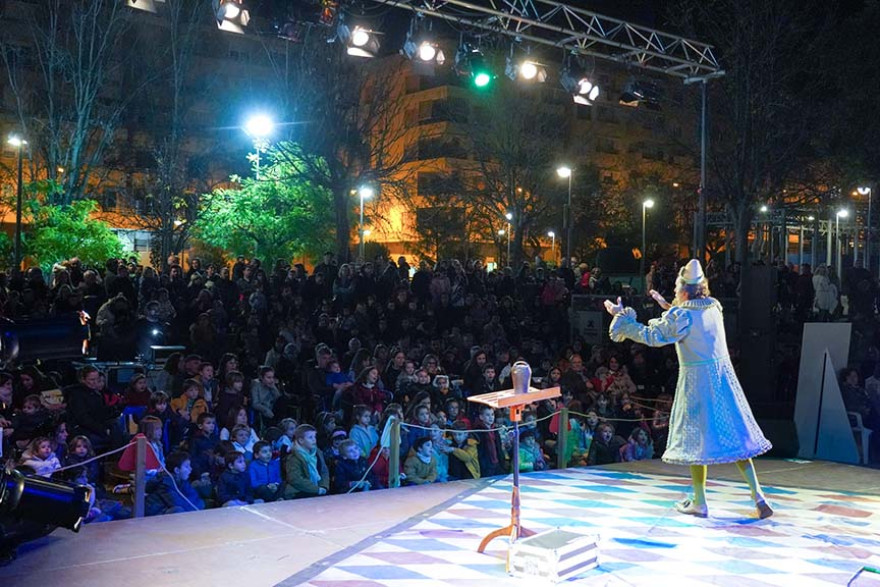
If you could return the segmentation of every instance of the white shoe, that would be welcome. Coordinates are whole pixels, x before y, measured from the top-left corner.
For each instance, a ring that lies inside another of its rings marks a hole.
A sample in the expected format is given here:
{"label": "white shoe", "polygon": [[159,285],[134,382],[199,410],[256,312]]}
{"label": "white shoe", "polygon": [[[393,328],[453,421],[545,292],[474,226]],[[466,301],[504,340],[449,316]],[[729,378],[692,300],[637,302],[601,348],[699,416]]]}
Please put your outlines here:
{"label": "white shoe", "polygon": [[693,502],[692,499],[686,499],[675,503],[675,509],[680,513],[688,515],[692,515],[697,517],[704,518],[708,517],[708,508],[706,504],[698,505]]}
{"label": "white shoe", "polygon": [[766,500],[762,499],[763,500],[756,501],[756,506],[758,513],[759,519],[765,519],[773,515],[774,511]]}

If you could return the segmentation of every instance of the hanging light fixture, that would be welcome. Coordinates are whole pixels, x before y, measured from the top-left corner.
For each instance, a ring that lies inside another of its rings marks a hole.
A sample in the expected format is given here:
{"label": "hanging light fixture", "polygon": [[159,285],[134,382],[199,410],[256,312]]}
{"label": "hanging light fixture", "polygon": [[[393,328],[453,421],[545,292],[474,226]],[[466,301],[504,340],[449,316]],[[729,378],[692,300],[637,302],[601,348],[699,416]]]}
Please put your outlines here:
{"label": "hanging light fixture", "polygon": [[242,34],[244,33],[244,29],[248,24],[250,20],[250,14],[244,0],[213,0],[215,16],[220,30]]}
{"label": "hanging light fixture", "polygon": [[567,92],[572,95],[573,100],[576,104],[585,105],[592,105],[598,97],[600,92],[598,85],[593,82],[583,67],[578,63],[576,59],[569,57],[566,61],[563,69],[561,73],[560,83]]}
{"label": "hanging light fixture", "polygon": [[446,60],[444,52],[430,34],[430,30],[426,30],[420,29],[420,17],[416,15],[411,22],[409,30],[401,52],[405,56],[412,61],[426,63],[435,63],[439,65],[444,64]]}
{"label": "hanging light fixture", "polygon": [[661,93],[658,87],[654,83],[647,81],[634,78],[630,78],[630,80],[626,83],[619,99],[619,104],[631,107],[636,107],[643,106],[648,109],[653,110],[660,110]]}
{"label": "hanging light fixture", "polygon": [[510,52],[506,60],[505,74],[513,81],[522,80],[526,82],[542,83],[546,82],[548,76],[546,67],[536,60],[532,58],[529,51],[526,52],[526,56],[521,59],[517,59],[514,55],[514,47],[512,44]]}
{"label": "hanging light fixture", "polygon": [[345,22],[344,15],[340,14],[338,18],[336,36],[328,42],[336,41],[337,39],[346,44],[346,53],[350,56],[371,58],[377,56],[380,48],[381,44],[378,38],[378,33],[362,25],[358,24],[351,27]]}
{"label": "hanging light fixture", "polygon": [[454,70],[458,76],[469,78],[474,86],[478,88],[484,88],[488,86],[495,77],[494,73],[486,62],[485,57],[480,49],[467,42],[461,42],[455,56]]}
{"label": "hanging light fixture", "polygon": [[157,14],[159,4],[165,5],[165,0],[127,0],[126,5],[131,8]]}

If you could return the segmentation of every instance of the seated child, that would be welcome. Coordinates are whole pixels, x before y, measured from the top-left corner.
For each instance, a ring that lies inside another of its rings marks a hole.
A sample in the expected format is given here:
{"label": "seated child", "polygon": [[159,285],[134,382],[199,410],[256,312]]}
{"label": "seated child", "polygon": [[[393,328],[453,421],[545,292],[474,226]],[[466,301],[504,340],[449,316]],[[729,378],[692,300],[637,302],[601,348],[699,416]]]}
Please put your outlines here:
{"label": "seated child", "polygon": [[[369,463],[373,463],[372,473],[373,483],[372,487],[375,489],[387,489],[390,471],[390,448],[377,445],[370,454],[368,459]],[[404,481],[406,477],[402,464],[398,461],[397,466],[400,479]]]}
{"label": "seated child", "polygon": [[[151,447],[147,450],[152,450],[154,455],[161,465],[165,464],[164,437],[164,429],[163,422],[158,418],[154,416],[145,416],[141,421],[139,425],[139,431],[144,434]],[[149,477],[154,475],[159,471],[148,471]]]}
{"label": "seated child", "polygon": [[[249,476],[247,472],[247,464],[243,453],[237,450],[229,452],[225,456],[226,469],[220,476],[217,488],[217,494],[218,502],[224,507],[247,505],[255,502]],[[256,500],[258,504],[263,500]]]}
{"label": "seated child", "polygon": [[[78,435],[71,440],[69,444],[66,458],[64,464],[65,467],[82,463],[96,456],[91,441],[87,436],[82,435]],[[85,475],[88,480],[88,484],[94,487],[100,487],[99,478],[100,466],[98,461],[91,461],[83,466]]]}
{"label": "seated child", "polygon": [[52,422],[53,414],[44,408],[38,395],[33,394],[27,396],[23,401],[22,408],[15,418],[15,426],[11,439],[19,449],[25,449],[36,436],[50,435],[52,431]]}
{"label": "seated child", "polygon": [[621,461],[620,449],[624,440],[614,434],[614,427],[608,423],[602,423],[597,428],[597,433],[591,444],[587,462],[588,466],[617,463]]}
{"label": "seated child", "polygon": [[404,464],[404,469],[407,483],[417,485],[433,483],[437,478],[437,464],[433,450],[433,444],[430,437],[419,437],[413,444],[412,449]]}
{"label": "seated child", "polygon": [[293,447],[293,445],[295,430],[298,424],[296,420],[292,418],[284,418],[279,423],[279,427],[282,432],[282,434],[272,446],[274,452],[278,453],[283,458]]}
{"label": "seated child", "polygon": [[354,379],[351,374],[342,372],[340,363],[336,357],[330,359],[327,364],[325,378],[325,384],[334,388],[333,405],[338,405],[344,391],[354,385]]}
{"label": "seated child", "polygon": [[191,464],[193,473],[198,477],[206,473],[210,473],[213,456],[219,442],[220,442],[215,433],[216,427],[216,420],[213,414],[208,412],[204,412],[198,416],[198,429],[190,440],[189,452],[192,460]]}
{"label": "seated child", "polygon": [[189,480],[192,470],[190,457],[186,452],[178,451],[169,455],[166,460],[166,467],[169,473],[164,472],[151,481],[147,483],[146,491],[145,512],[148,516],[201,510],[205,508],[205,504],[191,484]]}
{"label": "seated child", "polygon": [[201,397],[202,393],[202,388],[199,382],[194,379],[186,379],[183,384],[183,395],[171,400],[170,405],[171,409],[186,421],[197,424],[200,415],[209,411],[207,402]]}
{"label": "seated child", "polygon": [[253,447],[256,441],[253,441],[251,434],[252,434],[252,430],[249,426],[237,425],[232,430],[230,440],[231,440],[236,451],[242,452],[245,458],[246,462],[250,462],[253,458]]}
{"label": "seated child", "polygon": [[287,499],[326,495],[329,489],[330,481],[329,471],[324,459],[322,452],[317,450],[316,430],[313,426],[306,424],[301,424],[296,428],[294,448],[287,457],[285,463],[286,480],[283,495]]}
{"label": "seated child", "polygon": [[437,465],[437,482],[445,483],[448,480],[450,453],[454,452],[451,446],[451,441],[448,441],[443,432],[435,423],[431,428],[431,437],[433,448],[433,452]]}
{"label": "seated child", "polygon": [[349,438],[356,443],[360,450],[360,455],[367,455],[371,453],[373,448],[379,441],[379,435],[375,427],[371,424],[372,418],[372,412],[368,406],[360,404],[353,407],[353,425],[349,433]]}
{"label": "seated child", "polygon": [[328,467],[332,480],[335,470],[335,465],[340,457],[340,447],[342,442],[348,439],[347,433],[341,429],[336,429],[331,435],[331,443],[323,452],[325,461]]}
{"label": "seated child", "polygon": [[43,477],[51,477],[54,472],[62,467],[52,448],[52,441],[47,437],[40,436],[34,439],[22,455],[19,464],[34,471],[35,475]]}
{"label": "seated child", "polygon": [[56,424],[54,431],[53,451],[54,451],[60,462],[64,462],[67,454],[67,448],[69,433],[67,423],[62,420]]}
{"label": "seated child", "polygon": [[366,460],[361,454],[360,448],[354,440],[350,439],[341,442],[339,450],[341,458],[337,459],[333,486],[334,493],[342,494],[354,491],[368,491],[372,485],[370,475],[366,475],[368,466]]}
{"label": "seated child", "polygon": [[476,439],[471,438],[466,422],[458,421],[453,426],[451,436],[452,442],[451,446],[452,451],[449,457],[449,463],[448,476],[449,480],[474,479],[480,479],[480,465]]}
{"label": "seated child", "polygon": [[536,441],[534,430],[526,429],[521,431],[520,435],[519,458],[519,468],[521,472],[536,471],[542,471],[547,469],[547,465],[540,447]]}
{"label": "seated child", "polygon": [[271,502],[281,499],[282,489],[282,482],[280,460],[273,457],[272,447],[268,442],[260,441],[254,445],[254,457],[248,468],[251,488],[255,497],[266,502]]}
{"label": "seated child", "polygon": [[652,459],[654,455],[654,449],[652,441],[646,430],[641,427],[635,427],[632,431],[626,444],[623,445],[620,450],[622,461],[627,462]]}

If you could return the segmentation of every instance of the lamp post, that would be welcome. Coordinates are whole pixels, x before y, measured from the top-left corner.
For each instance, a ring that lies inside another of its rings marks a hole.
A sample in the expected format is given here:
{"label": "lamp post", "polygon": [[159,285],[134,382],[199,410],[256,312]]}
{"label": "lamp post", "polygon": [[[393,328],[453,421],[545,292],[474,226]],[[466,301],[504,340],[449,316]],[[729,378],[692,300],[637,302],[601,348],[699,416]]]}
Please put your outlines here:
{"label": "lamp post", "polygon": [[268,148],[268,138],[272,133],[274,129],[274,121],[268,116],[264,114],[257,114],[249,118],[243,127],[246,133],[252,138],[255,151],[255,159],[256,167],[255,174],[258,181],[260,178],[260,154]]}
{"label": "lamp post", "polygon": [[835,229],[837,241],[837,255],[836,264],[838,279],[841,279],[842,275],[842,242],[840,236],[839,222],[840,218],[844,218],[848,217],[848,210],[844,209],[837,211],[835,215]]}
{"label": "lamp post", "polygon": [[642,202],[642,253],[640,259],[640,275],[642,279],[645,279],[645,267],[646,245],[646,212],[648,208],[653,208],[654,204],[654,200],[649,198]]}
{"label": "lamp post", "polygon": [[871,186],[861,186],[856,189],[860,195],[868,195],[868,207],[866,223],[865,242],[865,258],[864,267],[870,270],[871,255],[871,245],[872,199],[873,191]]}
{"label": "lamp post", "polygon": [[511,267],[511,222],[513,218],[512,213],[508,212],[504,215],[507,221],[507,265]]}
{"label": "lamp post", "polygon": [[552,231],[548,231],[547,235],[552,238],[551,243],[551,257],[554,262],[555,262],[556,258],[555,257],[555,232],[551,230]]}
{"label": "lamp post", "polygon": [[22,234],[22,218],[23,196],[23,148],[28,142],[18,135],[14,134],[8,137],[8,144],[17,148],[17,183],[16,206],[16,219],[14,249],[14,266],[20,268],[22,256],[21,240]]}
{"label": "lamp post", "polygon": [[564,228],[566,231],[566,257],[570,264],[571,260],[572,230],[573,226],[571,215],[572,213],[572,182],[573,170],[567,166],[561,166],[557,168],[557,173],[560,178],[568,179],[568,192],[567,205],[565,209],[564,220]]}
{"label": "lamp post", "polygon": [[359,256],[362,261],[365,255],[364,246],[365,244],[364,239],[365,235],[364,224],[364,200],[373,197],[374,193],[373,189],[368,186],[362,186],[358,189],[358,193],[360,200],[359,233]]}
{"label": "lamp post", "polygon": [[[508,232],[503,229],[499,229],[497,233],[499,236],[503,236]],[[499,257],[501,256],[502,252],[502,251],[500,247],[500,242],[499,245]],[[500,261],[498,265],[501,266],[501,265]]]}

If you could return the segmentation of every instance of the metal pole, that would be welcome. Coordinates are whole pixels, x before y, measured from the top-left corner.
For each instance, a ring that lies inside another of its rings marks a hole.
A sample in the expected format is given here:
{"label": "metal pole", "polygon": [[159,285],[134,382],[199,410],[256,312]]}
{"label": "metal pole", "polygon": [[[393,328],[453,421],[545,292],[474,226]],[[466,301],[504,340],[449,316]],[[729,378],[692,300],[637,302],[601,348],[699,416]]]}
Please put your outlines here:
{"label": "metal pole", "polygon": [[827,236],[826,243],[826,266],[830,268],[832,265],[832,251],[833,253],[832,229],[833,211],[829,211],[829,218],[827,226],[826,235]]}
{"label": "metal pole", "polygon": [[555,232],[552,237],[551,252],[551,257],[555,264],[556,261],[555,252]]}
{"label": "metal pole", "polygon": [[359,255],[361,262],[363,262],[365,253],[364,246],[364,195],[363,190],[359,190],[360,204],[359,232]]}
{"label": "metal pole", "polygon": [[799,271],[801,271],[804,263],[804,242],[805,230],[803,226],[800,227],[798,243],[799,247],[799,261],[798,265]]}
{"label": "metal pole", "polygon": [[134,517],[139,518],[144,517],[145,511],[145,493],[146,445],[146,437],[142,434],[137,434],[136,439],[135,480],[135,505]]}
{"label": "metal pole", "polygon": [[[646,207],[643,201],[642,206],[642,244],[640,260],[640,277],[643,281],[645,278],[645,266],[646,244]],[[644,291],[647,292],[647,287],[643,287]]]}
{"label": "metal pole", "polygon": [[868,194],[868,207],[865,238],[865,260],[864,265],[870,272],[870,267],[871,259],[870,255],[871,251],[871,225],[872,205],[873,185],[870,184]]}
{"label": "metal pole", "polygon": [[841,247],[841,242],[839,224],[839,215],[835,214],[835,226],[836,248],[837,255],[836,256],[836,268],[838,279],[842,278],[841,277],[842,254]]}
{"label": "metal pole", "polygon": [[811,259],[812,269],[815,269],[818,261],[818,253],[819,231],[819,221],[818,216],[813,216],[813,224],[811,238]]}
{"label": "metal pole", "polygon": [[14,264],[16,268],[21,268],[22,252],[21,240],[22,238],[22,218],[23,196],[23,158],[22,154],[23,142],[18,145],[17,174],[16,220],[14,250]]}
{"label": "metal pole", "polygon": [[389,451],[389,459],[388,468],[389,472],[388,485],[389,488],[395,488],[400,486],[400,429],[400,422],[396,417],[392,417],[391,424],[391,437]]}
{"label": "metal pole", "polygon": [[567,232],[566,237],[566,257],[569,263],[571,262],[572,234],[573,230],[572,205],[572,178],[574,171],[572,170],[568,178],[568,195],[567,208],[568,214],[566,220],[567,221],[566,228]]}
{"label": "metal pole", "polygon": [[507,226],[507,257],[506,261],[508,266],[512,267],[511,262],[511,223],[512,222],[508,221]]}
{"label": "metal pole", "polygon": [[706,179],[707,171],[706,166],[708,137],[707,128],[707,81],[704,79],[701,84],[701,138],[700,171],[699,203],[698,214],[699,218],[698,225],[697,245],[696,256],[700,259],[704,259],[705,255],[706,239],[706,212],[707,208]]}

